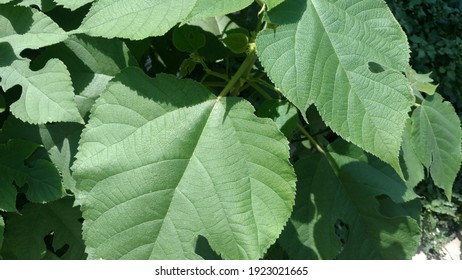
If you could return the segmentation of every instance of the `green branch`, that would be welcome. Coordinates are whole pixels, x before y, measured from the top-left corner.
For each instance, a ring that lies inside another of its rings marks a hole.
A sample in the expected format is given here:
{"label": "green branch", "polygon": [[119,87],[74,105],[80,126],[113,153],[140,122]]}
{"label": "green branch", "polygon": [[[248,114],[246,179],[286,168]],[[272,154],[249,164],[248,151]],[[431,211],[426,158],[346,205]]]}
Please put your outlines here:
{"label": "green branch", "polygon": [[325,157],[336,175],[340,174],[339,173],[339,168],[337,164],[330,154],[325,151],[319,144],[307,131],[300,123],[296,123],[298,128],[301,132],[310,142],[316,149],[319,152]]}
{"label": "green branch", "polygon": [[230,91],[234,89],[236,85],[240,82],[241,77],[247,75],[254,65],[255,62],[257,58],[255,51],[255,46],[251,44],[249,48],[249,53],[246,58],[237,71],[231,79],[226,86],[221,92],[218,97],[218,99],[222,99],[221,98],[226,96]]}

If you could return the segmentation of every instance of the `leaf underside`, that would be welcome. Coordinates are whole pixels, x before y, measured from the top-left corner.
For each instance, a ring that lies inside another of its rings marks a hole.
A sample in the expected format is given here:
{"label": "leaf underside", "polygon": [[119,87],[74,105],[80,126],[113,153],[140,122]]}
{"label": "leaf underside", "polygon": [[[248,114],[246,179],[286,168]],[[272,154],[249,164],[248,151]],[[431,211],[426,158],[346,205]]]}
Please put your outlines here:
{"label": "leaf underside", "polygon": [[37,71],[31,71],[29,59],[20,59],[20,54],[25,48],[37,49],[63,41],[67,38],[67,34],[55,23],[43,13],[27,7],[8,7],[1,7],[0,14],[0,23],[3,27],[0,31],[0,51],[2,55],[0,59],[0,86],[6,91],[17,85],[21,86],[23,92],[19,100],[13,103],[10,107],[12,114],[24,121],[34,124],[42,124],[50,122],[83,122],[74,99],[74,93],[69,73],[65,65],[60,60],[51,60],[41,69]]}
{"label": "leaf underside", "polygon": [[[296,163],[295,167],[298,179],[296,204],[289,223],[279,240],[280,244],[285,248],[291,258],[298,259],[407,259],[413,257],[420,240],[418,221],[409,216],[418,216],[419,210],[414,201],[407,202],[417,197],[413,191],[407,188],[396,173],[380,161],[366,158],[359,152],[343,150],[344,154],[330,153],[333,159],[339,166],[339,171],[336,175],[328,162],[322,155],[312,155]],[[418,214],[411,215],[412,211]]]}
{"label": "leaf underside", "polygon": [[[401,142],[401,135],[413,100],[411,90],[403,73],[408,67],[409,52],[406,37],[384,2],[380,0],[343,0],[339,1],[313,0],[288,0],[271,10],[267,15],[271,19],[282,20],[284,24],[276,28],[262,31],[257,38],[257,52],[261,62],[269,76],[275,84],[289,100],[303,112],[312,104],[316,106],[323,120],[337,133],[343,138],[377,156],[400,172],[398,158]],[[373,71],[369,66],[374,63],[384,68],[382,72]]]}
{"label": "leaf underside", "polygon": [[148,78],[139,70],[128,68],[118,75],[98,100],[92,112],[89,123],[83,134],[73,171],[77,182],[77,202],[81,205],[85,220],[83,236],[86,241],[89,258],[120,259],[197,259],[201,257],[195,252],[196,240],[200,235],[207,239],[212,249],[227,259],[260,259],[269,246],[275,242],[291,212],[294,198],[295,175],[289,162],[287,142],[272,121],[255,117],[251,104],[236,98],[215,99],[206,88],[191,81],[178,79],[172,76],[160,75],[154,80]]}
{"label": "leaf underside", "polygon": [[85,33],[92,36],[99,36],[107,38],[112,38],[117,37],[138,40],[153,36],[159,36],[164,34],[178,23],[182,23],[203,18],[221,15],[241,10],[252,3],[252,0],[236,0],[232,1],[224,0],[216,0],[212,1],[208,0],[156,0],[152,1],[136,0],[129,1],[117,0],[99,0],[94,4],[81,25],[75,32]]}
{"label": "leaf underside", "polygon": [[429,96],[423,101],[422,105],[415,110],[412,115],[411,143],[416,155],[419,159],[422,165],[429,169],[432,178],[436,185],[444,190],[447,198],[451,199],[453,184],[459,170],[462,158],[461,149],[462,134],[460,125],[460,121],[454,109],[449,102],[443,102],[443,98],[436,92],[433,96]]}

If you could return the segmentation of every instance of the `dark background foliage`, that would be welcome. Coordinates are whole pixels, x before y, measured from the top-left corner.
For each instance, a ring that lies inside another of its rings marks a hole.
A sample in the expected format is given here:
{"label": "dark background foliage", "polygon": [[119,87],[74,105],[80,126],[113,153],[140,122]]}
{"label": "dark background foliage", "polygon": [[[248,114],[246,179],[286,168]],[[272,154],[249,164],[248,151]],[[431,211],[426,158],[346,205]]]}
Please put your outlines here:
{"label": "dark background foliage", "polygon": [[[462,120],[462,0],[412,0],[408,1],[396,0],[386,0],[392,11],[408,36],[411,49],[411,65],[419,73],[433,72],[431,76],[439,85],[437,91],[443,95],[448,100],[452,102]],[[422,218],[423,238],[423,251],[433,258],[440,258],[445,254],[442,250],[442,245],[453,238],[462,228],[462,176],[460,172],[454,185],[452,202],[448,202],[440,190],[434,186],[430,179],[423,181],[416,189],[419,194],[424,197]]]}

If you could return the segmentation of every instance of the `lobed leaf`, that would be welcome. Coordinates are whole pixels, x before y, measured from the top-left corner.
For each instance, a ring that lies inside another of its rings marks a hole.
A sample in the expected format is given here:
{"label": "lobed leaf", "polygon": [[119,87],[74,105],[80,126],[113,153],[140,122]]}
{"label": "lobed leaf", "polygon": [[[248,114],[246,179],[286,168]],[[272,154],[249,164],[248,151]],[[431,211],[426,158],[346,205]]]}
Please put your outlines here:
{"label": "lobed leaf", "polygon": [[64,194],[64,190],[62,186],[60,176],[55,167],[48,161],[40,159],[32,163],[28,163],[28,159],[38,147],[38,145],[27,141],[19,140],[11,140],[4,144],[0,144],[0,168],[1,180],[0,194],[2,194],[0,198],[0,209],[6,211],[16,212],[16,197],[17,193],[15,185],[23,188],[27,183],[26,196],[30,201],[35,202],[42,203],[55,200],[61,198]]}
{"label": "lobed leaf", "polygon": [[432,178],[436,185],[444,190],[447,198],[450,200],[452,195],[452,186],[459,170],[462,159],[461,147],[462,135],[459,119],[454,109],[449,102],[444,102],[442,97],[436,93],[422,102],[422,105],[415,109],[412,115],[412,120],[411,143],[416,155],[420,161],[430,172]]}
{"label": "lobed leaf", "polygon": [[70,190],[74,191],[75,187],[75,181],[71,175],[70,168],[74,160],[75,155],[77,152],[77,146],[84,125],[75,123],[56,123],[37,126],[25,123],[13,117],[9,117],[4,123],[0,135],[0,140],[6,142],[10,139],[20,139],[33,142],[44,147],[47,153],[46,159],[52,162],[61,174],[63,187]]}
{"label": "lobed leaf", "polygon": [[[257,38],[257,52],[261,62],[271,79],[287,98],[304,113],[312,103],[316,106],[325,122],[339,135],[378,157],[400,171],[398,158],[402,133],[413,99],[409,84],[403,73],[408,67],[409,51],[405,35],[384,2],[380,0],[288,0],[269,11],[269,18],[283,24],[274,30],[268,29],[261,32]],[[370,67],[377,64],[384,70],[378,72]]]}
{"label": "lobed leaf", "polygon": [[[338,150],[346,153],[338,155],[335,151],[329,154],[338,166],[338,170],[333,169],[324,156],[318,154],[309,156],[296,163],[295,167],[298,179],[296,204],[289,223],[280,238],[280,243],[286,250],[291,258],[304,259],[405,259],[413,256],[420,242],[419,228],[417,220],[419,213],[419,207],[409,200],[417,197],[411,190],[407,188],[396,173],[388,167],[388,171],[384,169],[386,165],[372,158],[368,159],[358,149],[344,146]],[[366,164],[365,160],[373,161]]]}
{"label": "lobed leaf", "polygon": [[123,41],[116,39],[93,38],[85,35],[70,36],[65,42],[49,47],[35,60],[34,67],[43,67],[50,58],[57,58],[64,62],[67,66],[75,89],[75,99],[80,113],[83,117],[89,112],[94,103],[94,101],[105,88],[109,81],[124,68],[137,65],[136,59],[131,54],[128,48]]}
{"label": "lobed leaf", "polygon": [[411,69],[406,74],[409,81],[414,91],[416,91],[423,92],[427,94],[432,95],[434,94],[438,85],[434,85],[433,82],[434,82],[432,78],[430,78],[431,72],[426,74],[418,74],[415,70]]}
{"label": "lobed leaf", "polygon": [[[69,72],[66,67],[61,61],[54,59],[50,60],[43,69],[36,71],[29,70],[29,61],[21,59],[15,60],[9,65],[5,66],[0,65],[0,75],[1,79],[0,84],[5,91],[16,85],[21,85],[23,91],[19,100],[10,105],[10,110],[14,115],[24,121],[34,124],[42,124],[50,122],[83,122],[74,99],[74,94]],[[0,50],[2,49],[0,44]]]}
{"label": "lobed leaf", "polygon": [[214,99],[210,92],[202,86],[191,81],[178,79],[172,76],[160,75],[155,79],[149,79],[139,70],[128,68],[116,77],[97,101],[90,117],[90,121],[83,133],[76,161],[73,168],[77,184],[77,202],[81,207],[85,219],[83,232],[89,258],[122,259],[199,259],[196,241],[201,236],[206,238],[212,249],[227,259],[260,259],[269,246],[275,242],[291,212],[294,198],[295,175],[289,163],[287,142],[271,120],[256,118],[250,104],[237,98]]}
{"label": "lobed leaf", "polygon": [[239,10],[251,4],[253,0],[236,0],[232,1],[222,0],[182,0],[178,1],[170,0],[156,0],[152,1],[136,0],[129,1],[115,0],[99,0],[93,4],[92,8],[85,18],[82,25],[74,32],[85,33],[91,36],[99,36],[107,38],[112,38],[117,37],[138,40],[153,36],[159,36],[164,34],[178,23],[214,16],[222,15]]}
{"label": "lobed leaf", "polygon": [[[39,204],[27,204],[21,212],[21,214],[12,214],[7,220],[2,254],[10,259],[35,260],[43,259],[52,254],[54,258],[67,259],[85,259],[84,246],[81,235],[81,224],[79,220],[81,216],[79,209],[72,206],[73,198],[67,197],[57,201],[43,205]],[[51,244],[54,252],[48,252],[45,240],[45,237],[52,235]],[[56,255],[57,251],[61,251],[60,256]]]}
{"label": "lobed leaf", "polygon": [[0,26],[3,26],[0,30],[0,44],[5,42],[10,44],[16,56],[19,57],[21,52],[26,48],[33,49],[38,49],[47,46],[52,45],[65,40],[67,36],[66,32],[63,30],[45,14],[32,8],[16,6],[2,5],[0,8]]}

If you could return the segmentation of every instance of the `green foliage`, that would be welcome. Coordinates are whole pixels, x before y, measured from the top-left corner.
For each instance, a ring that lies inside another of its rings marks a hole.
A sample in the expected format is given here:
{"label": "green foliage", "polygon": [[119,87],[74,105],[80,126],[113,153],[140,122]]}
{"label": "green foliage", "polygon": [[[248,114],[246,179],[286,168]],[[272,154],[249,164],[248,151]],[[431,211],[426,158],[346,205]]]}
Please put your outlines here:
{"label": "green foliage", "polygon": [[2,187],[0,191],[1,196],[0,201],[0,209],[6,211],[16,211],[16,200],[17,190],[15,186],[22,187],[27,183],[27,189],[24,191],[28,199],[33,202],[45,202],[55,200],[62,197],[64,193],[58,173],[55,167],[48,161],[41,159],[35,159],[31,158],[38,145],[33,143],[20,140],[11,140],[4,144],[0,144],[0,165],[1,183]]}
{"label": "green foliage", "polygon": [[2,255],[10,259],[53,259],[57,258],[64,259],[80,259],[85,257],[84,246],[81,236],[81,225],[78,220],[81,216],[80,211],[76,208],[72,206],[73,200],[68,197],[46,205],[34,204],[28,204],[22,210],[20,215],[15,213],[8,216],[6,226]]}
{"label": "green foliage", "polygon": [[[396,23],[384,4],[380,5],[375,1],[344,1],[338,2],[294,0],[288,1],[269,12],[269,18],[280,17],[279,13],[298,12],[304,5],[305,9],[300,18],[283,18],[291,23],[279,27],[275,30],[263,30],[257,38],[257,49],[261,61],[271,79],[282,91],[285,95],[301,112],[305,112],[311,104],[315,104],[325,122],[337,133],[344,138],[372,153],[399,170],[398,157],[401,141],[401,135],[412,100],[407,81],[401,72],[406,70],[408,58],[408,49],[405,36]],[[387,69],[379,73],[373,73],[369,68],[368,62],[376,62]],[[297,5],[286,7],[286,3],[297,2]]]}
{"label": "green foliage", "polygon": [[423,165],[428,169],[436,185],[444,189],[448,199],[451,199],[452,185],[460,168],[460,164],[462,157],[460,147],[460,143],[462,136],[459,120],[453,108],[448,102],[443,102],[441,95],[435,94],[422,102],[421,106],[414,110],[412,115],[411,140],[412,145],[417,156]]}
{"label": "green foliage", "polygon": [[16,0],[0,2],[0,70],[0,259],[207,259],[214,258],[237,259],[281,258],[300,259],[407,259],[414,254],[420,239],[420,199],[412,189],[429,173],[435,184],[451,199],[453,182],[462,160],[460,123],[453,108],[437,93],[429,75],[415,73],[409,65],[409,50],[406,37],[383,0],[271,0],[91,1],[53,1]]}
{"label": "green foliage", "polygon": [[459,77],[462,70],[462,6],[460,0],[448,0],[444,1],[426,0],[400,1],[401,0],[387,0],[394,14],[408,35],[411,51],[411,64],[418,72],[425,73],[432,72],[431,76],[439,84],[438,91],[444,96],[453,102],[458,112],[462,110],[462,81]]}
{"label": "green foliage", "polygon": [[164,34],[176,24],[181,22],[221,15],[239,10],[249,5],[253,0],[236,0],[232,1],[222,0],[211,1],[207,0],[187,0],[175,1],[171,0],[159,1],[155,1],[133,0],[129,2],[120,0],[116,1],[112,0],[100,0],[95,3],[85,18],[82,24],[76,32],[86,33],[92,36],[101,36],[107,38],[111,38],[118,37],[139,40],[151,36],[159,36]]}
{"label": "green foliage", "polygon": [[[295,166],[298,179],[297,192],[297,200],[293,214],[287,227],[280,240],[281,245],[286,249],[290,257],[297,259],[311,258],[316,259],[392,259],[396,258],[400,259],[412,257],[420,240],[418,222],[410,214],[409,210],[413,205],[406,204],[416,197],[393,170],[382,162],[350,144],[340,143],[334,143],[331,154],[332,158],[330,161],[321,155],[311,155],[297,162]],[[338,229],[333,226],[337,221],[342,228],[344,234],[339,234]]]}
{"label": "green foliage", "polygon": [[[139,70],[128,68],[113,80],[94,107],[89,123],[82,136],[74,172],[80,190],[76,194],[78,202],[82,207],[84,219],[84,235],[87,239],[87,250],[90,258],[133,259],[162,259],[199,258],[194,253],[195,245],[192,241],[199,235],[206,237],[213,249],[228,259],[258,258],[278,236],[284,223],[290,214],[294,197],[295,176],[288,162],[288,149],[286,141],[273,123],[256,117],[252,114],[253,108],[247,103],[230,97],[219,100],[209,99],[211,95],[206,88],[186,80],[175,81],[175,77],[160,75],[153,81],[143,75]],[[113,158],[119,158],[115,167]],[[94,173],[95,167],[102,172]],[[103,236],[115,236],[109,239]],[[149,201],[156,201],[155,206]]]}

